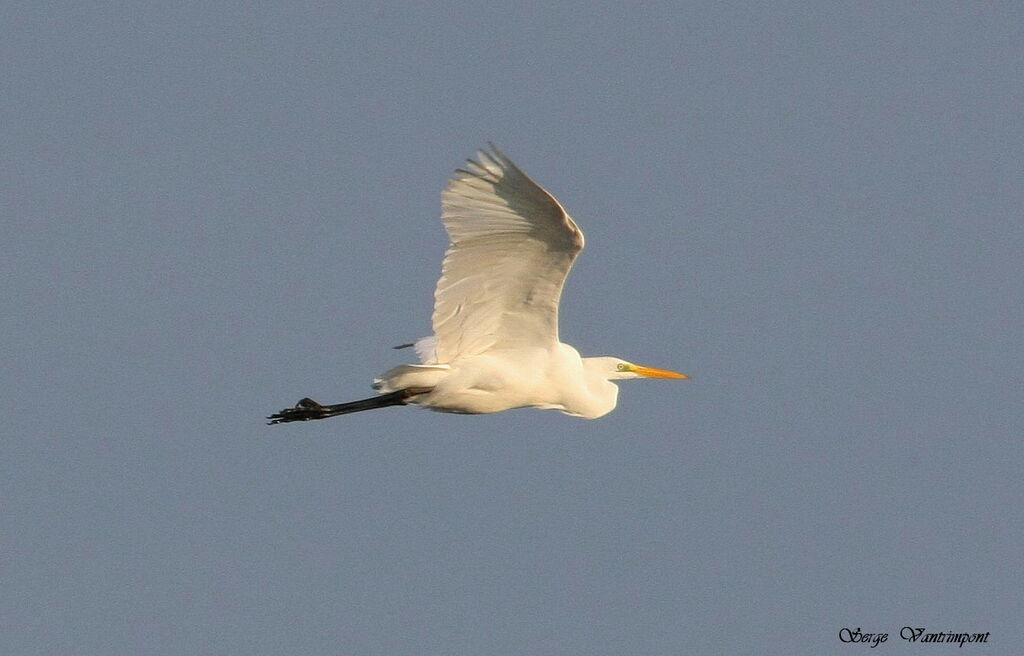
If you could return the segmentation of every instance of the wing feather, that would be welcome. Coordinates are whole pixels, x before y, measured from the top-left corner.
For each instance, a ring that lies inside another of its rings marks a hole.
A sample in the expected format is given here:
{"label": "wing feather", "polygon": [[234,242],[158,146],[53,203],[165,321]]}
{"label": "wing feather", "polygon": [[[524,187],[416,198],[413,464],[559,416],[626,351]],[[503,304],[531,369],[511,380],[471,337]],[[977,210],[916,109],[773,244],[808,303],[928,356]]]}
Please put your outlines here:
{"label": "wing feather", "polygon": [[494,348],[538,346],[552,348],[558,341],[558,305],[564,282],[576,257],[584,246],[583,234],[555,198],[527,176],[491,143],[490,150],[478,152],[478,161],[469,160],[465,169],[458,169],[442,194],[442,219],[451,240],[435,292],[435,306],[432,321],[436,340],[436,362],[447,363],[460,356],[481,353]]}

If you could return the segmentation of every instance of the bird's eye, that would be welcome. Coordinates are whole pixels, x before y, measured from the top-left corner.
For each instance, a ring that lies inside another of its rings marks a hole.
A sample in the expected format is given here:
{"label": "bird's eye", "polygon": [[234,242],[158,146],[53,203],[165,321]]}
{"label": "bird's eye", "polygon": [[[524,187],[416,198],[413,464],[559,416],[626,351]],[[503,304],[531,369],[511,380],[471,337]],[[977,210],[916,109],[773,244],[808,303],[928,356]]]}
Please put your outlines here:
{"label": "bird's eye", "polygon": [[620,371],[626,371],[628,367],[625,363],[619,363],[617,366],[617,370]]}

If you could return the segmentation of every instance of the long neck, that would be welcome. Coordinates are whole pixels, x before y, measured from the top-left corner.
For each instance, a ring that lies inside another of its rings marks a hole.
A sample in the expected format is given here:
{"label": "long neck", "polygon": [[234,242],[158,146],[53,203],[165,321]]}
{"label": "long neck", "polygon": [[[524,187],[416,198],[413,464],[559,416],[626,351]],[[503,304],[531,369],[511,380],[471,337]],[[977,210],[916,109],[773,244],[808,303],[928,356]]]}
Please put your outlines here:
{"label": "long neck", "polygon": [[593,419],[600,417],[610,412],[615,408],[617,403],[618,387],[608,379],[607,365],[601,361],[605,358],[582,358],[585,388],[577,398],[573,399],[575,407],[566,409],[585,418]]}

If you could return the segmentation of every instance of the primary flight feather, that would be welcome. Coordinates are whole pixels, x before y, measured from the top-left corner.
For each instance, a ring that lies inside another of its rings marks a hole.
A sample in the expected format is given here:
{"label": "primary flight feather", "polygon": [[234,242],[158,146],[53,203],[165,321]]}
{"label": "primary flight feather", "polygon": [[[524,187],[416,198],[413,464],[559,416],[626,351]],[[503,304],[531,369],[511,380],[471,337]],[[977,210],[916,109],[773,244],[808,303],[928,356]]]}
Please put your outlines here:
{"label": "primary flight feather", "polygon": [[559,202],[493,145],[457,171],[442,194],[442,219],[451,241],[437,285],[432,323],[434,334],[415,343],[421,363],[396,366],[375,380],[378,397],[326,406],[307,399],[268,418],[272,424],[317,419],[393,405],[413,404],[438,411],[477,414],[526,407],[557,409],[574,416],[594,419],[610,412],[616,406],[618,387],[610,381],[642,377],[686,379],[686,374],[641,366],[613,357],[581,357],[575,349],[558,341],[558,306],[565,280],[585,241],[581,231]]}

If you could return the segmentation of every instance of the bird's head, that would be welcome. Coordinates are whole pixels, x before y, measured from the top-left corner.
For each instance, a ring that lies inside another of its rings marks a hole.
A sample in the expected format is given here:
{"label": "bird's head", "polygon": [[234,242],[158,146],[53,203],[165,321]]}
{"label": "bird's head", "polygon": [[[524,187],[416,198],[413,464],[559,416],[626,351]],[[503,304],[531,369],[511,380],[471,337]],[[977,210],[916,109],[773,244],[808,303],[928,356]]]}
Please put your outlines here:
{"label": "bird's head", "polygon": [[613,357],[597,357],[583,359],[590,369],[599,371],[606,380],[621,380],[643,378],[688,379],[688,375],[669,370],[650,367],[639,365]]}

